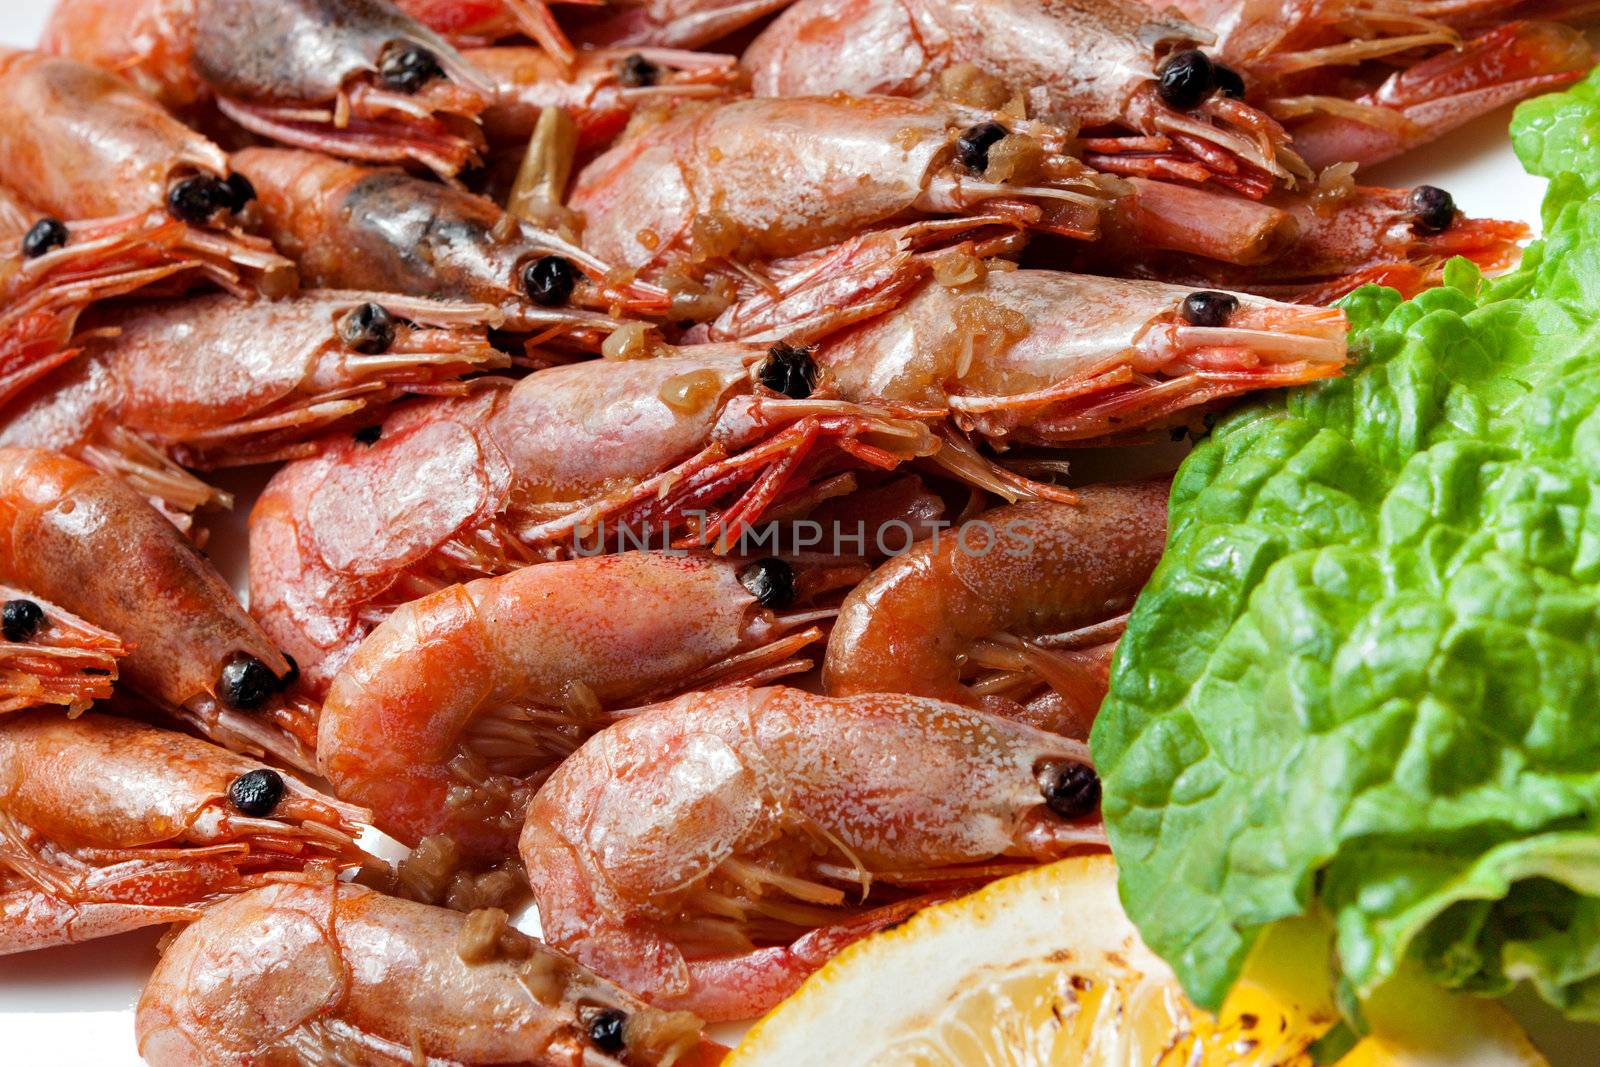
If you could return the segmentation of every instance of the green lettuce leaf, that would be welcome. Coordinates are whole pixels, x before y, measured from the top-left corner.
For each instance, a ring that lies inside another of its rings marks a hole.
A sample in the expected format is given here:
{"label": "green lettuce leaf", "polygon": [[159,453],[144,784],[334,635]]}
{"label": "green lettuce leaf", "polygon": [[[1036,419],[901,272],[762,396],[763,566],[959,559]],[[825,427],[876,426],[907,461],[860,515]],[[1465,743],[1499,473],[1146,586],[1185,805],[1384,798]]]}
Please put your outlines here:
{"label": "green lettuce leaf", "polygon": [[1530,170],[1553,178],[1545,209],[1546,235],[1514,274],[1488,283],[1463,261],[1449,265],[1445,285],[1404,303],[1391,291],[1368,287],[1347,299],[1356,365],[1345,379],[1254,403],[1227,416],[1185,462],[1173,487],[1169,552],[1131,617],[1092,743],[1104,783],[1104,811],[1130,916],[1200,1004],[1217,1007],[1263,927],[1286,917],[1320,911],[1334,921],[1342,976],[1362,996],[1371,992],[1411,956],[1447,986],[1498,994],[1524,979],[1572,1017],[1600,1021],[1600,74],[1570,91],[1523,105],[1512,126],[1516,148]]}

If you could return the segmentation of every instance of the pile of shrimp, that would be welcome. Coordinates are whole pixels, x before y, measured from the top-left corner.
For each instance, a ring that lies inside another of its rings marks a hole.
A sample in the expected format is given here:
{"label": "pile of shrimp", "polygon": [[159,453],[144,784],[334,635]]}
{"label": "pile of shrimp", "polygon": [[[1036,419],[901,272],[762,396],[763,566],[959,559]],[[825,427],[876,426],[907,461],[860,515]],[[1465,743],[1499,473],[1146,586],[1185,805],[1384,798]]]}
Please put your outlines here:
{"label": "pile of shrimp", "polygon": [[[1418,292],[1458,255],[1493,273],[1516,261],[1523,226],[1463,215],[1445,189],[1372,186],[1362,172],[1510,101],[1577,80],[1590,65],[1585,3],[1081,0],[60,0],[37,48],[0,54],[0,955],[177,923],[137,1011],[139,1052],[150,1064],[716,1064],[725,1052],[705,1028],[765,1013],[850,942],[1003,875],[1105,844],[1088,738],[1130,608],[1162,558],[1171,470],[1218,413],[1248,394],[1338,378],[1348,359],[1339,297],[1368,282]],[[253,484],[247,537],[231,544],[216,521]],[[248,589],[230,586],[208,552],[247,557]]]}

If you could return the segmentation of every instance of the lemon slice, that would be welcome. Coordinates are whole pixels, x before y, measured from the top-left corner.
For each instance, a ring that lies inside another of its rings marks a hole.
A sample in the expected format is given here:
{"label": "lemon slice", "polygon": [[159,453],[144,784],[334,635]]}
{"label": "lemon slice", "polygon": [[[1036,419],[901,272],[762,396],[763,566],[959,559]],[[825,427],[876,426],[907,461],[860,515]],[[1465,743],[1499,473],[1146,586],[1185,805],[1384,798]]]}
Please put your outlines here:
{"label": "lemon slice", "polygon": [[[724,1067],[1181,1067],[1312,1067],[1309,1049],[1339,1018],[1330,997],[1329,943],[1319,923],[1279,923],[1262,938],[1244,974],[1216,1018],[1190,1005],[1167,966],[1146,948],[1119,905],[1114,862],[1105,855],[1068,860],[996,883],[971,896],[925,910],[901,926],[866,939],[840,954],[748,1033]],[[1428,1024],[1365,1038],[1340,1067],[1421,1067],[1434,1064],[1537,1065],[1544,1063],[1498,1006],[1433,990]],[[1425,1059],[1430,1027],[1451,1043],[1437,1061]]]}

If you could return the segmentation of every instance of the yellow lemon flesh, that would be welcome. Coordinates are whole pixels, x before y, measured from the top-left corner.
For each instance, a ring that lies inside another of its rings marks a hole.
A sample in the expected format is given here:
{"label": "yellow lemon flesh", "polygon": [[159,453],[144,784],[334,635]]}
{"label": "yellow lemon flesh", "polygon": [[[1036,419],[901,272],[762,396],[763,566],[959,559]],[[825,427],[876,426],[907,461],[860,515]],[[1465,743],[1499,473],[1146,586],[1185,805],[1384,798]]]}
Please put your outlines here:
{"label": "yellow lemon flesh", "polygon": [[[973,895],[925,910],[903,925],[868,938],[842,953],[751,1030],[723,1067],[1206,1067],[1313,1067],[1309,1050],[1339,1019],[1331,998],[1328,936],[1315,922],[1277,924],[1260,941],[1244,973],[1216,1018],[1190,1005],[1167,966],[1145,947],[1117,900],[1115,863],[1104,855],[1074,858],[996,883]],[[1340,1060],[1340,1067],[1430,1067],[1434,1064],[1537,1065],[1544,1063],[1507,1015],[1494,1004],[1428,989],[1425,1005],[1409,983],[1390,1000],[1415,1003],[1429,1018],[1402,1025],[1403,1011],[1378,1012],[1374,1032]]]}

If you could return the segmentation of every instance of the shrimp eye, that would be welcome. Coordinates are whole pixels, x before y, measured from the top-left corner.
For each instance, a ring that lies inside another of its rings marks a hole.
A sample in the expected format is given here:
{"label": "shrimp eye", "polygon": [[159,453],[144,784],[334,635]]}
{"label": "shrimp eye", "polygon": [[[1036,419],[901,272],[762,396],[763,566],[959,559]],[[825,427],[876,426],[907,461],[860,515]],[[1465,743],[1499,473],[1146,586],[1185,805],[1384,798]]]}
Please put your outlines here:
{"label": "shrimp eye", "polygon": [[233,655],[221,670],[218,687],[218,694],[226,705],[237,711],[253,711],[261,707],[279,688],[280,682],[260,660],[248,654],[240,652]]}
{"label": "shrimp eye", "polygon": [[1181,314],[1185,321],[1192,325],[1202,327],[1224,327],[1239,305],[1238,299],[1230,294],[1216,291],[1199,291],[1186,296],[1181,307]]}
{"label": "shrimp eye", "polygon": [[64,247],[70,238],[67,228],[60,220],[53,218],[43,218],[37,222],[28,230],[23,239],[22,250],[26,258],[37,258],[57,248]]}
{"label": "shrimp eye", "polygon": [[566,304],[577,285],[578,273],[571,260],[561,256],[550,255],[542,257],[527,264],[522,270],[522,283],[527,294],[534,303],[547,307],[554,307]]}
{"label": "shrimp eye", "polygon": [[1222,64],[1213,64],[1215,80],[1217,89],[1223,96],[1235,99],[1243,99],[1246,94],[1246,85],[1241,75],[1234,69]]}
{"label": "shrimp eye", "polygon": [[167,202],[169,211],[177,220],[194,225],[208,224],[218,212],[231,209],[235,199],[235,192],[225,181],[209,175],[199,175],[187,178],[173,185],[168,192]]}
{"label": "shrimp eye", "polygon": [[627,87],[654,87],[659,81],[662,69],[645,58],[642,54],[632,53],[619,62],[617,72],[620,83]]}
{"label": "shrimp eye", "polygon": [[1417,228],[1427,233],[1436,233],[1447,229],[1455,219],[1456,207],[1452,195],[1444,189],[1430,185],[1420,185],[1410,193],[1409,204]]}
{"label": "shrimp eye", "polygon": [[357,429],[352,436],[357,443],[369,447],[375,444],[382,438],[382,425],[378,424]]}
{"label": "shrimp eye", "polygon": [[229,209],[236,213],[242,211],[248,204],[257,199],[257,191],[248,178],[239,173],[233,173],[226,179],[225,184],[230,195]]}
{"label": "shrimp eye", "polygon": [[388,89],[407,94],[415,93],[432,80],[443,77],[445,73],[437,57],[430,50],[414,45],[405,45],[389,49],[380,61],[379,72],[383,85]]}
{"label": "shrimp eye", "polygon": [[1199,106],[1218,86],[1215,68],[1211,60],[1202,52],[1196,49],[1189,49],[1175,53],[1165,60],[1157,72],[1159,98],[1174,110],[1187,111]]}
{"label": "shrimp eye", "polygon": [[606,1009],[595,1014],[590,1020],[587,1028],[590,1041],[596,1048],[605,1053],[614,1054],[622,1052],[625,1046],[625,1031],[627,1020],[627,1013],[616,1009]]}
{"label": "shrimp eye", "polygon": [[971,173],[980,175],[987,170],[989,163],[989,148],[1007,136],[1008,131],[998,123],[990,121],[973,126],[962,132],[957,141],[957,155],[963,166]]}
{"label": "shrimp eye", "polygon": [[386,353],[395,341],[395,320],[389,311],[380,304],[368,302],[353,309],[342,318],[338,325],[339,336],[344,343],[358,353],[372,355]]}
{"label": "shrimp eye", "polygon": [[779,342],[769,349],[768,356],[758,370],[758,378],[762,385],[776,393],[797,400],[805,399],[811,396],[816,387],[817,369],[811,349]]}
{"label": "shrimp eye", "polygon": [[271,816],[282,799],[285,789],[285,782],[281,775],[270,769],[263,768],[245,773],[232,782],[228,791],[229,800],[240,813],[251,817],[262,818]]}
{"label": "shrimp eye", "polygon": [[25,599],[13,599],[6,602],[0,612],[0,626],[7,641],[13,643],[21,643],[30,640],[45,623],[45,615],[39,605],[33,601]]}
{"label": "shrimp eye", "polygon": [[790,565],[777,558],[764,558],[753,563],[740,573],[739,580],[744,587],[762,606],[772,609],[785,609],[795,602],[797,594],[795,573]]}
{"label": "shrimp eye", "polygon": [[1086,764],[1069,761],[1047,761],[1036,770],[1036,777],[1044,802],[1054,814],[1069,820],[1081,818],[1093,813],[1101,800],[1101,782],[1095,770]]}

